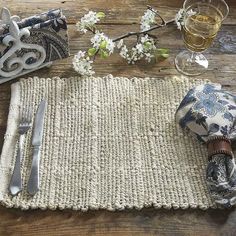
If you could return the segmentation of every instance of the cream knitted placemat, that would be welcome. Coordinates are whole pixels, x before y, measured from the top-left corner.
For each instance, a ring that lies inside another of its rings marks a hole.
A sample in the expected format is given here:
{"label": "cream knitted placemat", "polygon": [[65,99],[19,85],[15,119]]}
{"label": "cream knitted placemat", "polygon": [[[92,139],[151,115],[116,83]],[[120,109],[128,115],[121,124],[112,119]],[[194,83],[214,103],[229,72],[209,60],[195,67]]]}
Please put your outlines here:
{"label": "cream knitted placemat", "polygon": [[[175,122],[174,115],[179,103],[190,88],[206,81],[189,79],[183,77],[165,78],[131,78],[107,76],[103,78],[72,78],[62,79],[58,78],[46,79],[36,77],[23,80],[12,85],[12,94],[7,129],[0,164],[0,202],[8,207],[19,207],[23,209],[36,208],[64,209],[69,208],[76,210],[98,209],[119,210],[126,208],[135,208],[139,209],[150,206],[157,208],[199,208],[204,209],[216,207],[210,198],[205,181],[205,170],[207,162],[207,154],[205,146],[199,144],[195,139],[183,132]],[[8,193],[8,187],[15,160],[18,135],[17,128],[19,121],[19,108],[30,102],[33,106],[35,112],[39,103],[45,97],[48,103],[45,119],[44,135],[41,154],[40,172],[41,178],[41,189],[34,197],[30,197],[25,190],[30,169],[32,154],[31,140],[32,130],[28,132],[24,145],[25,152],[22,165],[24,189],[17,197],[11,197]]]}

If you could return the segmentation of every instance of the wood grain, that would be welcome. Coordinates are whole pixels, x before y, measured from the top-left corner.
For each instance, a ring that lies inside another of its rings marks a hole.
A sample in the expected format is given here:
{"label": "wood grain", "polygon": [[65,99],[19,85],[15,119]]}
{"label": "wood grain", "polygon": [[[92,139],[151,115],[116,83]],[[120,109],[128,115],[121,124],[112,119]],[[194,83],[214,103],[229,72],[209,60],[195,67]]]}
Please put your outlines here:
{"label": "wood grain", "polygon": [[[179,0],[172,0],[168,1],[164,0],[148,0],[150,1],[142,0],[122,0],[118,1],[110,0],[79,0],[53,0],[55,1],[44,0],[38,1],[40,0],[5,0],[3,4],[12,9],[13,13],[16,13],[22,17],[24,17],[44,11],[48,10],[50,8],[63,8],[64,13],[67,15],[69,23],[74,23],[87,11],[91,9],[98,11],[104,11],[109,17],[106,18],[104,22],[111,24],[136,24],[138,23],[143,12],[146,8],[147,4],[152,6],[159,10],[159,11],[166,19],[173,18],[174,15],[182,5],[183,1]],[[236,12],[236,8],[231,8],[230,14],[225,23],[230,24],[235,24],[236,22],[235,16]],[[230,6],[235,6],[236,2],[233,0],[226,0]],[[18,9],[24,9],[23,11]]]}
{"label": "wood grain", "polygon": [[141,235],[145,236],[150,235],[187,235],[202,235],[206,236],[225,235],[236,235],[235,223],[236,211],[229,211],[223,212],[220,210],[211,210],[207,211],[195,210],[159,210],[145,209],[141,211],[134,210],[119,212],[95,211],[84,213],[67,210],[63,211],[41,211],[37,210],[24,212],[14,209],[8,209],[0,208],[1,212],[0,235],[23,235],[27,236],[38,235],[45,235],[49,236],[54,235],[60,236],[67,235],[117,235],[121,236],[128,235]]}
{"label": "wood grain", "polygon": [[[11,235],[107,235],[202,235],[210,236],[217,235],[236,235],[236,213],[235,209],[227,210],[210,210],[206,211],[198,210],[164,210],[144,209],[140,211],[132,210],[120,212],[92,211],[85,213],[68,210],[64,211],[43,211],[39,210],[23,211],[16,209],[7,209],[2,206],[0,210],[0,236]],[[0,0],[1,6],[8,6],[13,13],[24,17],[50,9],[61,7],[68,19],[69,25],[70,46],[72,56],[80,49],[88,49],[90,35],[82,35],[76,31],[75,23],[87,10],[104,11],[107,16],[100,26],[109,36],[114,37],[130,31],[138,30],[140,17],[148,4],[156,7],[167,20],[172,18],[182,4],[182,0],[152,0],[148,1],[140,0],[123,0],[119,1],[111,0],[63,0]],[[111,73],[115,76],[138,76],[142,77],[149,76],[160,76],[178,75],[174,65],[173,60],[178,51],[184,48],[180,33],[174,26],[168,26],[168,28],[156,30],[155,34],[159,36],[159,46],[170,48],[170,58],[162,62],[149,64],[141,63],[134,65],[128,65],[119,56],[114,54],[107,60],[98,59],[94,65],[97,77]],[[228,0],[230,7],[230,14],[212,46],[206,53],[210,63],[210,70],[202,76],[215,82],[219,82],[232,91],[236,92],[236,45],[236,0]],[[77,75],[72,68],[70,58],[54,63],[51,68],[45,68],[31,74],[29,76],[49,77],[54,76],[68,77]],[[6,127],[10,95],[10,85],[16,80],[0,85],[0,148],[1,148]],[[128,43],[132,43],[132,39],[128,39]]]}

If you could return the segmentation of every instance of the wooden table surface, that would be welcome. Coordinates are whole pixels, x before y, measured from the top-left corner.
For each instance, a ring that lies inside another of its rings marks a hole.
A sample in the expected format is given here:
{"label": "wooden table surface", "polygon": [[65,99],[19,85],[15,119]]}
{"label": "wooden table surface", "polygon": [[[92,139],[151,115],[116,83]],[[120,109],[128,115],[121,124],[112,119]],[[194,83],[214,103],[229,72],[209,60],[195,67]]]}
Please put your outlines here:
{"label": "wooden table surface", "polygon": [[[44,211],[40,210],[24,211],[17,209],[7,209],[0,206],[0,236],[15,235],[120,235],[205,235],[236,235],[236,210],[169,210],[144,209],[140,211],[135,210],[118,212],[98,211],[90,211],[85,213],[68,210],[62,211]],[[166,20],[171,20],[184,1],[177,0],[153,0],[149,1],[139,0],[27,0],[0,0],[0,6],[7,6],[15,14],[25,17],[53,8],[62,8],[68,19],[71,54],[75,54],[80,49],[87,49],[89,45],[89,36],[82,36],[76,29],[75,24],[87,10],[104,11],[107,16],[101,26],[109,36],[114,37],[130,31],[138,30],[140,17],[148,4],[159,10]],[[171,49],[170,57],[164,61],[153,65],[128,65],[116,54],[106,60],[97,60],[94,66],[97,75],[102,76],[110,73],[116,76],[137,76],[141,77],[150,76],[159,76],[178,75],[173,63],[174,56],[184,47],[180,33],[175,26],[169,26],[164,29],[159,29],[155,32],[159,37],[159,45]],[[232,91],[236,91],[236,0],[227,0],[230,7],[230,13],[213,45],[207,52],[207,56],[210,62],[210,70],[202,77],[219,82]],[[70,58],[56,62],[51,68],[43,69],[31,74],[43,77],[59,76],[64,77],[75,76],[76,74],[72,68]],[[10,96],[10,86],[12,82],[0,85],[0,147],[1,149],[5,132]]]}

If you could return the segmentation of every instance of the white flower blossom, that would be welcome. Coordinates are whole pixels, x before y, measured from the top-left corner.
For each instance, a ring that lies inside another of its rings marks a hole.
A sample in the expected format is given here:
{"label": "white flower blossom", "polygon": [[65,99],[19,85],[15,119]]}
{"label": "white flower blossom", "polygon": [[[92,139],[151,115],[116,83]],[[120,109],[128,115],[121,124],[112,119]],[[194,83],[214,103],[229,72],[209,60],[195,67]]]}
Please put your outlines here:
{"label": "white flower blossom", "polygon": [[136,47],[138,53],[142,53],[143,51],[143,45],[140,43],[139,42],[136,46]]}
{"label": "white flower blossom", "polygon": [[154,53],[157,48],[156,48],[154,40],[147,35],[146,35],[142,37],[141,36],[141,41],[144,46],[143,55],[144,53],[145,58],[149,63],[154,56]]}
{"label": "white flower blossom", "polygon": [[106,41],[107,42],[106,49],[108,50],[109,54],[113,53],[115,45],[115,44],[111,39],[107,38]]}
{"label": "white flower blossom", "polygon": [[90,11],[82,17],[80,21],[76,24],[77,28],[77,30],[82,32],[84,33],[88,32],[87,31],[86,27],[87,28],[95,26],[93,25],[100,21],[99,17],[98,17],[96,12]]}
{"label": "white flower blossom", "polygon": [[82,51],[80,51],[74,56],[73,61],[73,68],[81,75],[91,76],[92,75],[95,73],[92,69],[92,68],[91,64],[93,63],[87,55],[86,57],[86,52]]}
{"label": "white flower blossom", "polygon": [[142,42],[140,43],[144,43],[151,40],[153,41],[147,34],[146,35],[141,37],[140,41]]}
{"label": "white flower blossom", "polygon": [[124,43],[123,39],[121,39],[117,44],[117,48],[120,49],[123,45]]}
{"label": "white flower blossom", "polygon": [[129,50],[128,50],[126,45],[122,46],[122,47],[120,51],[120,56],[128,61],[128,63],[132,63],[130,62],[132,61],[130,55]]}
{"label": "white flower blossom", "polygon": [[184,10],[182,9],[180,9],[176,15],[175,18],[175,22],[177,26],[178,29],[181,30],[183,23],[183,18]]}
{"label": "white flower blossom", "polygon": [[151,62],[151,59],[155,56],[153,54],[149,53],[145,53],[145,60],[149,62]]}
{"label": "white flower blossom", "polygon": [[142,17],[141,20],[141,25],[140,27],[142,31],[144,31],[150,29],[152,24],[156,23],[155,16],[155,12],[151,11],[153,10],[148,9]]}
{"label": "white flower blossom", "polygon": [[141,59],[142,59],[143,56],[142,51],[140,53],[140,47],[138,50],[137,46],[138,45],[134,46],[131,50],[131,54],[129,63],[132,63],[133,64],[137,61]]}
{"label": "white flower blossom", "polygon": [[125,44],[121,49],[120,51],[120,55],[123,57],[125,57],[128,52],[128,50]]}
{"label": "white flower blossom", "polygon": [[105,42],[104,44],[104,48],[101,49],[106,49],[109,55],[114,52],[115,43],[103,33],[101,33],[98,31],[97,31],[94,36],[94,37],[91,38],[91,43],[92,43],[94,48],[98,49],[102,47],[103,46],[102,43]]}
{"label": "white flower blossom", "polygon": [[151,60],[154,56],[154,52],[156,49],[155,43],[154,40],[147,35],[140,37],[140,42],[138,43],[133,47],[129,51],[126,46],[126,45],[123,46],[120,51],[120,55],[125,59],[126,59],[129,64],[133,64],[137,61],[142,59],[143,58],[149,62],[151,61]]}
{"label": "white flower blossom", "polygon": [[[184,23],[184,16],[185,12],[184,9],[180,9],[176,15],[175,18],[175,22],[177,26],[177,27],[180,31],[182,27],[183,27]],[[187,17],[189,17],[198,13],[196,12],[191,9],[192,10],[187,11]]]}

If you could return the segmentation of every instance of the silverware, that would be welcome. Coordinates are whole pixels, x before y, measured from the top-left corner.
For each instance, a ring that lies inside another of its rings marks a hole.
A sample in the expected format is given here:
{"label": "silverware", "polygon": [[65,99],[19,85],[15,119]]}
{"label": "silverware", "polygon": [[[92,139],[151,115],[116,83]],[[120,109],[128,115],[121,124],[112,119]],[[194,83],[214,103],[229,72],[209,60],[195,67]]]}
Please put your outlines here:
{"label": "silverware", "polygon": [[13,172],[9,186],[9,190],[11,194],[11,195],[15,196],[16,195],[21,191],[22,191],[22,186],[21,167],[21,163],[23,156],[23,151],[24,137],[28,130],[31,128],[32,124],[32,109],[30,106],[26,106],[21,110],[20,117],[20,122],[18,130],[19,136],[19,140],[17,154],[14,168]]}
{"label": "silverware", "polygon": [[39,106],[36,114],[35,119],[33,134],[32,138],[33,154],[33,158],[32,163],[30,176],[28,182],[27,190],[30,195],[32,195],[36,194],[39,189],[39,184],[40,180],[39,173],[40,153],[40,147],[42,142],[43,134],[44,118],[47,102],[46,104],[46,100],[42,100]]}

